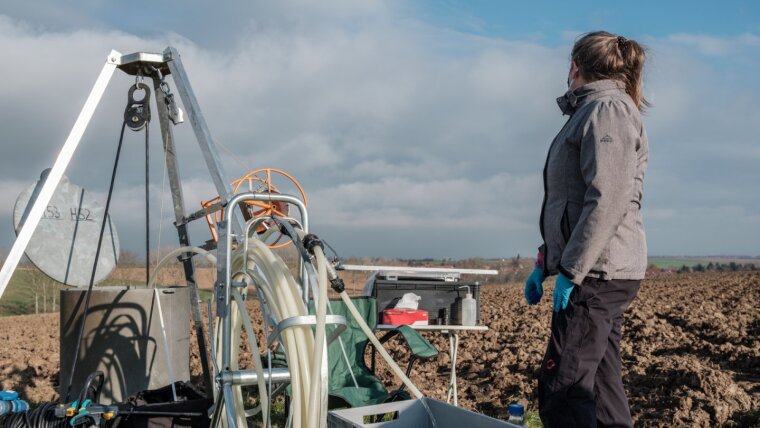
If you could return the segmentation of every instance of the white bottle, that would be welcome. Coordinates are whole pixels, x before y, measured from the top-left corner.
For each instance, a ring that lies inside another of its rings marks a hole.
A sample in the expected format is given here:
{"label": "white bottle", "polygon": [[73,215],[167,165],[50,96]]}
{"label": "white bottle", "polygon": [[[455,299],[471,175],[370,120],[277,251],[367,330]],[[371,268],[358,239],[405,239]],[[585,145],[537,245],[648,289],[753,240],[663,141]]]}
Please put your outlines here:
{"label": "white bottle", "polygon": [[462,325],[467,326],[472,326],[476,325],[477,320],[476,319],[477,304],[476,300],[472,296],[472,294],[468,292],[465,297],[462,301],[462,314],[461,321]]}

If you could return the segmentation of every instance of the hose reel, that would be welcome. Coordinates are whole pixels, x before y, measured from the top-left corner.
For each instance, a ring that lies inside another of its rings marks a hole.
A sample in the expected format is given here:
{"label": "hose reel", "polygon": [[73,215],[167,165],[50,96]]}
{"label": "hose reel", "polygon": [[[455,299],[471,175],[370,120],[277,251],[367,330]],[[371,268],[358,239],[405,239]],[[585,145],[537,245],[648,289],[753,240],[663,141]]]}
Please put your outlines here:
{"label": "hose reel", "polygon": [[[282,194],[279,188],[287,186],[295,191],[295,196],[302,200],[308,206],[308,199],[305,192],[299,182],[291,175],[284,171],[273,168],[261,168],[249,172],[231,183],[234,194],[245,189],[251,192],[267,194]],[[251,200],[242,202],[239,206],[246,221],[259,217],[277,217],[287,219],[292,219],[289,203],[279,201],[256,201]],[[214,242],[218,241],[217,225],[224,216],[224,208],[205,216]],[[292,242],[283,234],[276,231],[267,244],[270,248],[275,249],[283,248]],[[256,234],[263,235],[272,227],[276,227],[276,222],[267,218],[258,224],[255,230]],[[201,206],[208,209],[221,201],[218,197],[208,201],[202,201]],[[282,182],[280,186],[274,183],[275,179]],[[284,242],[280,242],[284,239],[288,239]]]}

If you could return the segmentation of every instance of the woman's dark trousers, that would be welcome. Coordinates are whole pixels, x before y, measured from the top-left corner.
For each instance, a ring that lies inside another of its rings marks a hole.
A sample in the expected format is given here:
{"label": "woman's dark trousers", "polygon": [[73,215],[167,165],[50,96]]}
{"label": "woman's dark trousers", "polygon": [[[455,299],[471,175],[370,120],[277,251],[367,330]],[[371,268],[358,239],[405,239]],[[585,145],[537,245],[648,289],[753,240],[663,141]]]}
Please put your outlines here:
{"label": "woman's dark trousers", "polygon": [[546,428],[561,427],[633,427],[630,410],[623,385],[620,354],[621,329],[624,312],[636,295],[640,286],[640,280],[613,280],[605,281],[587,277],[581,285],[574,288],[567,309],[553,313],[550,340],[542,365],[539,377],[539,411],[542,422]]}

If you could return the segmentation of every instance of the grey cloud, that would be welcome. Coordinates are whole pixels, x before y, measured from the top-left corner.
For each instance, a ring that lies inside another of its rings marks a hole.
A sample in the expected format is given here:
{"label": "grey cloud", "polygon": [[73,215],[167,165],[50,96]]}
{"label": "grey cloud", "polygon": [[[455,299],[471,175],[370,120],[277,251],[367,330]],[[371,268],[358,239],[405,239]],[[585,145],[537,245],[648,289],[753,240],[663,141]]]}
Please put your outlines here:
{"label": "grey cloud", "polygon": [[[537,223],[541,200],[541,170],[548,144],[564,121],[553,100],[563,92],[569,45],[549,48],[538,43],[476,37],[440,29],[402,17],[396,3],[337,0],[322,8],[299,2],[261,2],[252,15],[241,9],[240,17],[226,28],[196,28],[171,24],[164,33],[128,27],[110,31],[89,22],[105,22],[97,13],[81,18],[85,29],[41,30],[8,18],[0,20],[0,47],[17,67],[0,69],[5,86],[0,88],[5,105],[0,115],[3,155],[0,159],[0,193],[7,200],[53,161],[110,49],[159,51],[171,43],[179,49],[231,179],[259,166],[281,168],[295,175],[309,192],[313,227],[345,255],[420,257],[498,256],[533,253],[540,238]],[[735,71],[735,80],[720,79],[724,70],[704,58],[702,48],[681,36],[671,39],[647,39],[652,57],[645,92],[656,105],[646,117],[653,154],[643,203],[652,253],[760,252],[760,246],[745,239],[760,231],[756,193],[755,146],[760,109],[752,103],[747,86],[757,88],[749,72]],[[70,168],[71,180],[104,195],[130,77],[115,77]],[[126,248],[142,250],[142,135],[128,135],[113,211]],[[188,124],[176,128],[187,209],[194,210],[214,192]],[[153,218],[158,218],[162,166],[158,129],[153,125]],[[161,242],[173,243],[169,197],[165,194]],[[197,242],[209,239],[206,226],[198,223],[190,232]],[[749,43],[735,55],[757,62]],[[1,246],[10,247],[12,231],[0,230]],[[202,9],[188,12],[187,22],[201,22]],[[0,208],[0,224],[9,224],[10,207]],[[226,38],[230,43],[213,42],[214,37]]]}

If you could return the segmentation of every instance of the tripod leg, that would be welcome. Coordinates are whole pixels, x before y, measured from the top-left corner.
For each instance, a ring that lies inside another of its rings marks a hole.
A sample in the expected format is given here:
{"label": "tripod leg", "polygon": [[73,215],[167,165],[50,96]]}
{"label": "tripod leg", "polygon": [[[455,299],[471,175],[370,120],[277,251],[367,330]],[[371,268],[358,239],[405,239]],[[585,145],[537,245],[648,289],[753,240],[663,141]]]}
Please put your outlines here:
{"label": "tripod leg", "polygon": [[119,52],[111,51],[104,66],[99,75],[78,117],[53,166],[28,215],[26,221],[22,226],[14,243],[0,271],[0,297],[1,297],[27,246],[74,153],[114,72],[122,56]]}
{"label": "tripod leg", "polygon": [[[166,154],[167,171],[172,197],[179,242],[181,246],[191,246],[187,226],[184,221],[185,209],[183,194],[179,176],[179,169],[176,157],[172,126],[169,120],[164,93],[160,88],[161,81],[158,76],[153,76],[157,107],[163,142]],[[214,386],[211,380],[211,372],[209,364],[204,330],[199,306],[200,298],[194,275],[195,270],[192,258],[187,254],[182,260],[187,286],[191,288],[191,313],[195,329],[206,392],[210,397]]]}

